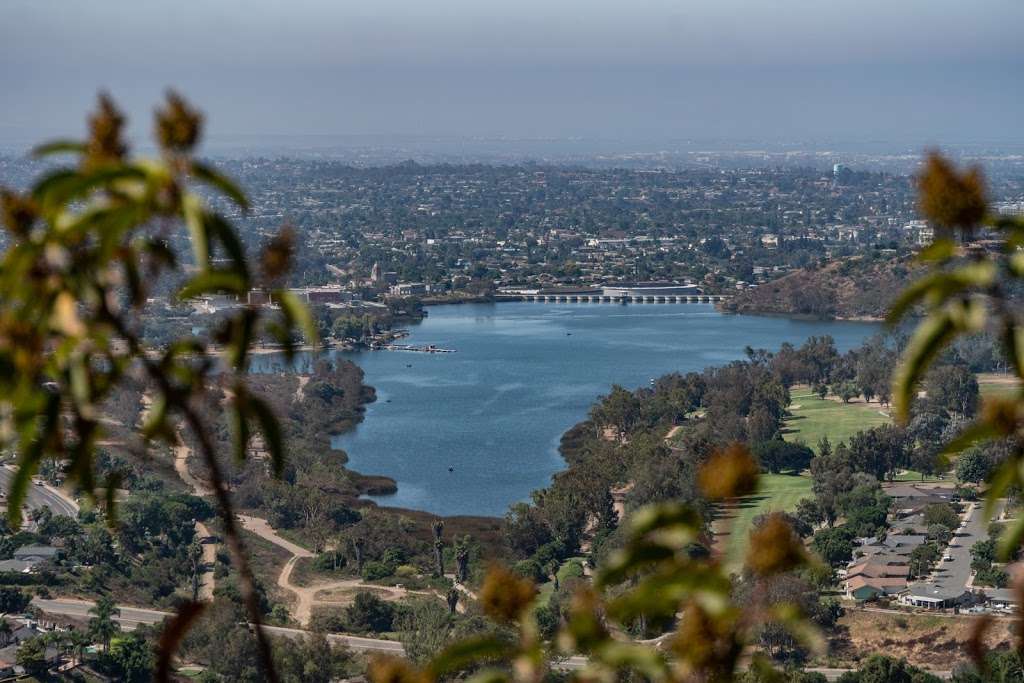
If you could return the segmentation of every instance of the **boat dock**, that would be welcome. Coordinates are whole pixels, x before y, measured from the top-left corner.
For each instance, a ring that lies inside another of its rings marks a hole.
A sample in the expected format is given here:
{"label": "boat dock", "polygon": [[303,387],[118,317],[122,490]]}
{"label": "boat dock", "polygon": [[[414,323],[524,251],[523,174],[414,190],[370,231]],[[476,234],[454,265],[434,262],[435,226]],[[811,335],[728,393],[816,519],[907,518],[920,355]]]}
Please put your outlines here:
{"label": "boat dock", "polygon": [[372,347],[375,350],[398,351],[432,353],[455,353],[456,349],[448,349],[434,346],[434,345],[419,346],[406,344],[388,344]]}

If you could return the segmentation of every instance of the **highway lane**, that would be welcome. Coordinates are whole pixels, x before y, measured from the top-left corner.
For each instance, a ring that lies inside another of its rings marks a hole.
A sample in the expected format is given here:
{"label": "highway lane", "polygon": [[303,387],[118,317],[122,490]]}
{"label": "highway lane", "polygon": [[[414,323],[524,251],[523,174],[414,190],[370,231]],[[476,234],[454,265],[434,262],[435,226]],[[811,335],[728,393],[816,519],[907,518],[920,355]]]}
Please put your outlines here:
{"label": "highway lane", "polygon": [[[89,611],[93,606],[94,602],[69,598],[51,599],[37,598],[32,599],[32,604],[41,610],[48,613],[86,620],[91,618]],[[117,606],[121,613],[116,619],[121,625],[124,630],[133,630],[140,625],[149,625],[158,623],[167,617],[172,616],[172,612],[125,606]]]}
{"label": "highway lane", "polygon": [[[405,653],[401,642],[341,634],[324,634],[329,642],[342,644],[355,651],[384,653],[400,656]],[[88,611],[92,606],[92,602],[67,598],[53,599],[34,598],[32,603],[44,612],[83,619],[91,618]],[[125,606],[117,606],[121,614],[116,618],[125,630],[132,630],[141,624],[155,624],[172,615],[172,612]],[[271,626],[265,626],[266,632],[281,637],[296,638],[308,636],[312,633],[301,629]],[[587,663],[587,658],[580,656],[574,656],[554,663],[554,668],[565,670],[574,670],[583,668]],[[836,680],[851,669],[810,667],[805,671],[821,673],[830,681]],[[947,680],[952,676],[950,671],[931,671],[941,679]]]}
{"label": "highway lane", "polygon": [[[48,506],[55,515],[64,515],[77,519],[78,511],[78,505],[49,485],[38,485],[34,483],[28,487],[26,502],[29,508],[33,509]],[[6,495],[14,476],[14,468],[6,465],[0,468],[0,489]]]}

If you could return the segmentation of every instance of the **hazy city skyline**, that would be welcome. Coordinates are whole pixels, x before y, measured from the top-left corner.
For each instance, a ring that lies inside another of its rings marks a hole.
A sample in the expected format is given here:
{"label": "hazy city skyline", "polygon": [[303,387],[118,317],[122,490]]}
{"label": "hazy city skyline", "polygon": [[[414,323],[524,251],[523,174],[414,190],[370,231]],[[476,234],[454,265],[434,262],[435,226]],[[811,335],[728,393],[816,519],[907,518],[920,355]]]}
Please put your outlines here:
{"label": "hazy city skyline", "polygon": [[109,90],[135,120],[134,135],[148,132],[149,112],[166,87],[178,88],[208,113],[211,137],[238,135],[423,135],[543,138],[787,140],[810,141],[817,139],[922,143],[973,140],[1015,141],[1024,103],[1018,87],[1023,58],[1016,39],[1024,5],[1010,0],[993,0],[975,5],[946,1],[872,2],[724,2],[542,3],[535,1],[499,4],[446,0],[427,5],[404,0],[384,3],[231,1],[183,6],[165,2],[117,3],[8,0],[0,11],[0,82],[6,101],[0,116],[0,138],[11,140],[80,130],[81,115],[100,88]]}

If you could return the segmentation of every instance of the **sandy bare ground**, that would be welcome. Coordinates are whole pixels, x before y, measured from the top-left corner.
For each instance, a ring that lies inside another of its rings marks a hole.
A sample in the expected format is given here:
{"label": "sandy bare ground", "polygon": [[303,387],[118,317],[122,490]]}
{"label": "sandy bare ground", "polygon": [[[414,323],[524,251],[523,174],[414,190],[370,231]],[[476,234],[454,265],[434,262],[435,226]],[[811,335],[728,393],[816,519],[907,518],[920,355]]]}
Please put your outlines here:
{"label": "sandy bare ground", "polygon": [[1020,380],[1013,374],[995,373],[979,373],[976,380],[981,384],[1012,386],[1016,386],[1020,384]]}
{"label": "sandy bare ground", "polygon": [[[414,591],[398,586],[388,586],[366,583],[360,578],[318,583],[310,586],[299,586],[292,582],[291,577],[299,558],[314,558],[314,553],[278,535],[265,519],[240,514],[238,518],[245,529],[276,545],[292,553],[292,557],[287,561],[277,579],[277,585],[295,596],[296,602],[291,611],[293,618],[305,627],[309,624],[314,607],[323,605],[341,607],[350,605],[359,591],[369,591],[385,599],[397,600],[410,595],[434,596],[443,599],[441,595],[433,591]],[[476,597],[467,589],[463,589],[466,594]],[[461,604],[459,606],[461,612],[464,608]]]}
{"label": "sandy bare ground", "polygon": [[[175,457],[174,466],[177,473],[182,480],[192,491],[196,496],[211,496],[214,492],[208,485],[192,476],[188,466],[188,460],[191,454],[191,449],[187,446],[179,430],[179,445],[173,449]],[[215,585],[215,577],[214,570],[218,545],[214,543],[202,543],[203,561],[205,570],[200,579],[199,601],[212,601]],[[211,533],[205,525],[197,521],[195,525],[195,532],[198,538],[211,537]]]}
{"label": "sandy bare ground", "polygon": [[295,403],[301,403],[304,399],[304,389],[310,380],[310,375],[297,375],[298,385],[295,395]]}
{"label": "sandy bare ground", "polygon": [[212,496],[214,492],[212,488],[205,482],[193,476],[189,468],[188,460],[191,455],[191,450],[185,443],[179,434],[180,443],[173,450],[175,458],[174,463],[174,468],[183,482],[192,490],[195,495],[202,496]]}
{"label": "sandy bare ground", "polygon": [[284,549],[296,557],[314,557],[314,553],[305,548],[294,543],[278,535],[266,519],[245,515],[238,514],[237,518],[245,529],[278,546]]}
{"label": "sandy bare ground", "polygon": [[[212,601],[214,596],[215,580],[214,568],[216,562],[217,544],[211,543],[202,544],[203,556],[203,561],[205,570],[200,580],[199,601]],[[195,526],[196,532],[200,537],[208,537],[212,535],[209,530],[204,524],[197,522]]]}

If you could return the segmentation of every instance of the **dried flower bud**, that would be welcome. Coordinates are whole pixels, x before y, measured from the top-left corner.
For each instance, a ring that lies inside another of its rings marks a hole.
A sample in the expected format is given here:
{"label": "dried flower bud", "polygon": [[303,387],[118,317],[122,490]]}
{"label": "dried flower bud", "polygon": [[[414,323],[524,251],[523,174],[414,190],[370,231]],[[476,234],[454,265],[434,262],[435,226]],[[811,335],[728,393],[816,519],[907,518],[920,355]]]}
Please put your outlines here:
{"label": "dried flower bud", "polygon": [[166,151],[175,152],[186,152],[191,150],[200,140],[203,119],[202,114],[191,108],[187,102],[177,93],[170,91],[167,95],[167,104],[165,108],[156,111],[156,138],[161,148]]}
{"label": "dried flower bud", "polygon": [[101,93],[99,97],[97,111],[89,117],[89,127],[90,133],[86,148],[85,161],[87,165],[92,166],[120,162],[127,153],[128,148],[122,138],[122,133],[126,120],[122,113],[117,109],[112,99],[107,93]]}
{"label": "dried flower bud", "polygon": [[748,495],[756,490],[760,467],[745,445],[737,443],[713,454],[701,467],[698,476],[700,487],[703,493],[712,500],[718,500]]}
{"label": "dried flower bud", "polygon": [[500,621],[511,622],[518,620],[524,611],[529,607],[536,593],[536,589],[532,582],[515,574],[503,566],[495,563],[489,570],[482,587],[480,594],[481,604],[486,614]]}
{"label": "dried flower bud", "polygon": [[370,659],[367,668],[367,676],[371,683],[426,683],[426,677],[406,661],[400,658],[384,655],[376,655]]}
{"label": "dried flower bud", "polygon": [[559,645],[564,651],[585,652],[607,640],[610,636],[600,616],[598,598],[592,588],[586,587],[576,591],[573,595],[570,602],[567,621],[567,628],[562,630],[559,634]]}
{"label": "dried flower bud", "polygon": [[954,166],[937,152],[929,153],[924,171],[917,179],[919,194],[919,208],[924,216],[939,226],[946,228],[958,228],[969,232],[982,221],[985,215],[987,203],[983,174],[977,166],[972,167],[962,174],[958,173]]}
{"label": "dried flower bud", "polygon": [[750,535],[750,544],[746,559],[747,567],[757,575],[767,576],[787,571],[801,565],[804,561],[806,553],[802,543],[781,513],[771,513]]}
{"label": "dried flower bud", "polygon": [[995,398],[983,400],[981,411],[981,422],[989,425],[1002,436],[1010,436],[1016,432],[1018,424],[1018,403],[1014,400],[1006,400]]}
{"label": "dried flower bud", "polygon": [[676,633],[671,642],[671,649],[691,671],[701,671],[708,674],[707,678],[715,680],[714,672],[722,671],[732,672],[734,661],[742,651],[736,632],[736,620],[734,615],[727,613],[714,617],[698,604],[690,601],[685,607]]}
{"label": "dried flower bud", "polygon": [[286,225],[265,245],[260,256],[261,268],[264,278],[268,281],[276,280],[288,272],[294,250],[295,234],[293,229]]}
{"label": "dried flower bud", "polygon": [[29,231],[37,216],[37,207],[30,197],[20,195],[4,188],[0,193],[0,215],[3,223],[14,235],[25,236]]}
{"label": "dried flower bud", "polygon": [[975,620],[970,632],[970,636],[968,640],[965,644],[965,649],[972,660],[981,673],[987,674],[987,663],[985,657],[988,651],[988,647],[986,643],[986,636],[993,623],[993,617],[989,614],[984,614]]}

